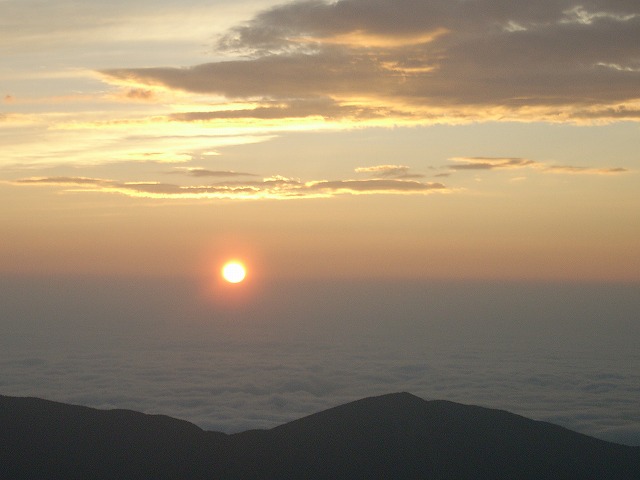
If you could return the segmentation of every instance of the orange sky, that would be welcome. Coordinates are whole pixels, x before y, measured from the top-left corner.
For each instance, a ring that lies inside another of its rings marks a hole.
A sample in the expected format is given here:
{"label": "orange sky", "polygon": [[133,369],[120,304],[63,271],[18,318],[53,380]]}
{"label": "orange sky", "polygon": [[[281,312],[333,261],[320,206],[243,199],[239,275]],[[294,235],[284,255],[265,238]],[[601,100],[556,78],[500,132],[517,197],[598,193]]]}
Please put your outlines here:
{"label": "orange sky", "polygon": [[63,15],[68,2],[32,14],[30,2],[1,2],[0,13],[5,20],[0,109],[0,211],[3,221],[0,249],[0,273],[53,274],[204,275],[226,255],[246,256],[261,278],[472,278],[640,281],[640,209],[638,155],[640,148],[637,41],[640,12],[635,4],[593,2],[588,8],[568,1],[523,10],[505,5],[479,10],[452,3],[378,2],[373,6],[358,0],[312,5],[253,1],[219,4],[190,0],[186,3],[160,2],[163,8],[144,9],[146,2],[118,3],[105,15],[98,2],[87,2],[72,16]]}

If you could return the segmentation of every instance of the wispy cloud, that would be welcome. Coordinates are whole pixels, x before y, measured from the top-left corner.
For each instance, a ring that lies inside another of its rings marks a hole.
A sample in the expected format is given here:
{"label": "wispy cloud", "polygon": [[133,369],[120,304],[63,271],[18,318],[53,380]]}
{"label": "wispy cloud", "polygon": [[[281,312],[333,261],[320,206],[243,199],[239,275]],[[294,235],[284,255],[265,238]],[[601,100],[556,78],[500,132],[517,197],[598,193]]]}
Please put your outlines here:
{"label": "wispy cloud", "polygon": [[520,158],[488,157],[454,157],[449,160],[459,163],[458,164],[450,166],[451,169],[458,170],[488,170],[499,169],[520,168],[530,166],[538,165],[538,163],[528,159]]}
{"label": "wispy cloud", "polygon": [[258,176],[255,174],[243,172],[239,172],[224,170],[212,170],[201,168],[175,168],[174,170],[166,173],[172,174],[179,173],[194,177],[216,177],[220,178],[225,177],[233,177],[254,176]]}
{"label": "wispy cloud", "polygon": [[625,173],[629,170],[620,167],[606,168],[600,168],[580,166],[560,165],[553,165],[524,158],[510,157],[455,157],[448,159],[457,163],[448,167],[453,170],[494,170],[517,169],[529,167],[537,169],[542,172],[547,173],[574,174],[603,175],[611,175]]}
{"label": "wispy cloud", "polygon": [[144,101],[149,101],[155,99],[155,94],[153,90],[149,89],[136,88],[132,88],[127,91],[124,94],[127,99],[137,100]]}
{"label": "wispy cloud", "polygon": [[629,172],[624,168],[594,168],[579,166],[552,165],[543,168],[543,171],[550,173],[571,174],[603,175],[612,175]]}
{"label": "wispy cloud", "polygon": [[377,166],[363,167],[359,167],[355,169],[355,173],[367,173],[374,177],[383,178],[405,178],[403,179],[412,178],[422,178],[425,176],[421,174],[408,173],[410,169],[408,166],[398,165],[375,165]]}
{"label": "wispy cloud", "polygon": [[[248,7],[240,2],[219,1],[213,4],[196,0],[185,0],[179,3],[165,2],[161,5],[151,0],[139,0],[135,2],[115,1],[110,3],[110,9],[105,9],[102,1],[88,0],[79,3],[73,0],[62,0],[52,3],[35,0],[22,0],[18,2],[2,0],[3,24],[3,43],[0,50],[15,51],[35,47],[47,51],[53,47],[95,44],[105,47],[104,38],[116,39],[115,45],[120,55],[132,54],[121,47],[123,41],[147,45],[161,45],[166,48],[167,44],[193,41],[194,34],[204,37],[214,28],[220,29],[223,22],[217,18],[238,20],[247,16]],[[210,18],[203,26],[202,18]]]}
{"label": "wispy cloud", "polygon": [[277,101],[261,101],[250,108],[244,108],[218,109],[202,106],[202,110],[168,114],[168,120],[183,122],[202,122],[220,120],[247,119],[267,120],[308,117],[321,117],[328,120],[345,118],[362,119],[380,119],[390,115],[395,116],[405,115],[401,110],[395,111],[387,107],[379,106],[369,106],[365,104],[344,104],[328,97],[320,97],[304,99],[285,99]]}
{"label": "wispy cloud", "polygon": [[354,194],[361,193],[376,193],[380,194],[389,193],[430,193],[434,191],[448,191],[447,187],[441,183],[429,182],[423,182],[393,179],[372,179],[368,180],[352,180],[312,182],[307,184],[308,189],[332,193],[350,193]]}
{"label": "wispy cloud", "polygon": [[276,176],[258,181],[216,183],[207,185],[188,186],[156,182],[124,182],[106,179],[81,177],[34,177],[15,180],[12,184],[27,186],[45,185],[62,187],[64,191],[88,191],[108,193],[116,193],[132,197],[171,199],[284,199],[330,197],[347,194],[353,195],[366,194],[428,194],[437,192],[446,193],[452,191],[443,184],[432,182],[420,182],[411,180],[395,179],[341,180],[328,181],[324,180],[303,182],[297,179]]}

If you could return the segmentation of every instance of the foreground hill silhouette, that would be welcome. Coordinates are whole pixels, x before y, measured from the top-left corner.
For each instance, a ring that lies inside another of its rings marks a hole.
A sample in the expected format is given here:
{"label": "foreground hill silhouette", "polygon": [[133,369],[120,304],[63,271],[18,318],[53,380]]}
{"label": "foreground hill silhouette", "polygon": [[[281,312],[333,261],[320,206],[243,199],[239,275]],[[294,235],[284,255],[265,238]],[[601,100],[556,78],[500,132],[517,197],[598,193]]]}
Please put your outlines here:
{"label": "foreground hill silhouette", "polygon": [[425,401],[406,392],[364,399],[333,408],[268,430],[255,430],[231,435],[204,431],[188,422],[159,415],[150,415],[124,410],[99,410],[38,399],[0,396],[0,478],[5,479],[389,479],[640,479],[640,448],[614,444],[576,433],[552,424],[530,420],[507,412],[443,401]]}

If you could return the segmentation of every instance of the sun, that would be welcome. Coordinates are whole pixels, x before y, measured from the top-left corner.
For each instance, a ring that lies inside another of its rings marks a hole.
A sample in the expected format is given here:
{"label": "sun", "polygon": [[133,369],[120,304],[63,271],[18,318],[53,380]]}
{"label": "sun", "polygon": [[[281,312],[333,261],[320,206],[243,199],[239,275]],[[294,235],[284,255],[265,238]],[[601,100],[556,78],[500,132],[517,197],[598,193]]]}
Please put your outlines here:
{"label": "sun", "polygon": [[240,262],[236,261],[228,261],[223,267],[221,272],[223,277],[227,282],[236,284],[241,282],[245,279],[246,275],[246,269]]}

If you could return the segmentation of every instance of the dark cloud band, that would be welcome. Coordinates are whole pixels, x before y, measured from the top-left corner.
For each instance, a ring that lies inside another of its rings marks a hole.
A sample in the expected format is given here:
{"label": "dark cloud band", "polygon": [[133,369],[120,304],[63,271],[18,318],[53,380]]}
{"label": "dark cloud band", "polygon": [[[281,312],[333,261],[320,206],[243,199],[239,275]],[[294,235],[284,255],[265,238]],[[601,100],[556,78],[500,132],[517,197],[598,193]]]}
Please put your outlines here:
{"label": "dark cloud band", "polygon": [[181,68],[114,69],[102,72],[108,80],[141,86],[156,85],[193,92],[214,94],[236,99],[259,98],[279,102],[285,105],[266,105],[255,110],[218,113],[189,112],[176,115],[179,120],[187,121],[226,117],[279,118],[284,116],[371,117],[383,112],[424,122],[434,116],[483,117],[495,108],[512,117],[553,120],[639,119],[640,51],[640,7],[636,1],[593,1],[577,3],[565,0],[522,1],[476,0],[469,2],[398,0],[344,0],[337,2],[310,1],[287,4],[262,12],[245,24],[231,29],[218,43],[218,48],[228,53],[243,52],[247,57]]}

